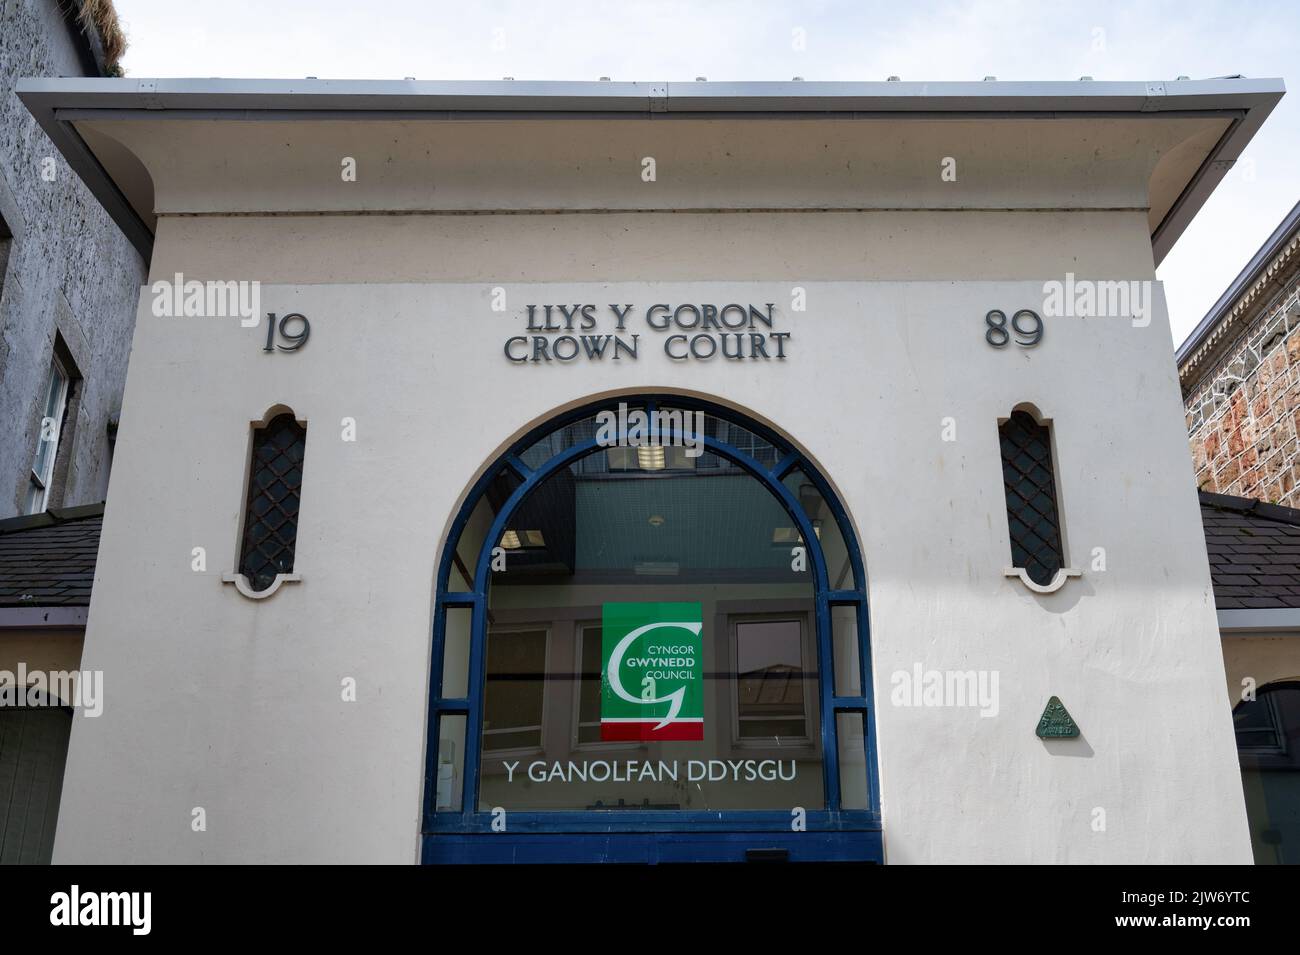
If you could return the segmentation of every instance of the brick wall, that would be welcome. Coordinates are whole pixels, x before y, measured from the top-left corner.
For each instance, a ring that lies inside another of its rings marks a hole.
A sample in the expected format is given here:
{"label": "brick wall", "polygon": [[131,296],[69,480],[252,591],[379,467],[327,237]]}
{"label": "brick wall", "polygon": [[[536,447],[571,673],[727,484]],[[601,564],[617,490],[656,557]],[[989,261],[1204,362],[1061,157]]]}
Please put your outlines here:
{"label": "brick wall", "polygon": [[1196,478],[1201,490],[1252,498],[1294,507],[1300,506],[1300,419],[1300,247],[1300,237],[1295,237],[1229,314],[1223,339],[1201,368],[1183,369],[1184,400]]}

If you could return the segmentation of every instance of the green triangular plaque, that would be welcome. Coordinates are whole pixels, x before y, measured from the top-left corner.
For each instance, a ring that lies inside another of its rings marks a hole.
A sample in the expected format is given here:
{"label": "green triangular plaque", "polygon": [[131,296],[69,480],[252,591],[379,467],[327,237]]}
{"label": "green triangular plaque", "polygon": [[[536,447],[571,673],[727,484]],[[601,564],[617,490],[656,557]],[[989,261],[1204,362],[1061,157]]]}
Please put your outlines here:
{"label": "green triangular plaque", "polygon": [[1041,738],[1047,739],[1054,738],[1074,738],[1080,735],[1080,729],[1057,696],[1051,696],[1039,721],[1036,733]]}

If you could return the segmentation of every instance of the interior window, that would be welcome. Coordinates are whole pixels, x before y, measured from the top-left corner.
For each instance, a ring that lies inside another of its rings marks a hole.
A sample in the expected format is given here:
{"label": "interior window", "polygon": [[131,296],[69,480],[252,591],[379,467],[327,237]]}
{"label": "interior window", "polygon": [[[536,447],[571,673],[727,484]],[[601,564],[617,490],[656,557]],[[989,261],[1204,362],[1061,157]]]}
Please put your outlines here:
{"label": "interior window", "polygon": [[741,620],[735,626],[737,669],[737,718],[740,739],[756,739],[806,738],[807,734],[806,702],[809,694],[806,682],[817,674],[805,670],[802,621],[795,619],[779,620]]}
{"label": "interior window", "polygon": [[487,644],[487,680],[485,692],[483,735],[485,750],[537,749],[541,747],[545,696],[547,633],[545,629],[513,630],[492,629]]}

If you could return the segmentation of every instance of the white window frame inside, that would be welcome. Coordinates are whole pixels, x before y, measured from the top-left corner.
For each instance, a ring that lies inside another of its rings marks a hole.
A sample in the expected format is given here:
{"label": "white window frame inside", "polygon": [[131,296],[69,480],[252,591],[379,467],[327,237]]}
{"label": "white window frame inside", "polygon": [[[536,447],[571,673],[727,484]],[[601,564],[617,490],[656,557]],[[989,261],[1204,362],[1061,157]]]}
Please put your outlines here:
{"label": "white window frame inside", "polygon": [[[37,514],[45,511],[57,459],[63,420],[67,405],[71,380],[56,359],[51,361],[42,417],[38,428],[37,445],[31,465],[26,513]],[[53,432],[49,440],[45,438],[46,422],[53,420]],[[42,451],[48,440],[49,453],[42,461]]]}
{"label": "white window frame inside", "polygon": [[[818,743],[821,733],[807,733],[818,714],[813,709],[814,701],[809,698],[808,687],[804,685],[802,717],[806,735],[799,737],[748,737],[741,734],[739,650],[739,626],[743,624],[792,622],[798,625],[801,660],[801,667],[806,667],[809,660],[817,661],[817,652],[810,611],[800,609],[772,610],[748,612],[720,611],[720,615],[725,617],[726,634],[727,670],[736,676],[726,682],[726,694],[730,718],[732,748],[738,750],[773,750],[815,752],[819,750]],[[815,689],[820,692],[820,681],[826,678],[819,670]],[[754,607],[761,606],[762,602],[755,602]]]}
{"label": "white window frame inside", "polygon": [[[570,752],[622,752],[649,751],[649,742],[628,741],[582,740],[581,731],[583,727],[600,726],[600,720],[583,724],[581,720],[581,696],[583,684],[581,679],[576,679],[572,701]],[[578,616],[573,625],[574,667],[575,674],[583,674],[583,651],[588,630],[594,631],[594,639],[597,646],[601,646],[602,621],[599,607],[590,607]],[[601,694],[599,682],[596,693]],[[603,654],[597,654],[598,659],[603,659]]]}
{"label": "white window frame inside", "polygon": [[553,645],[553,625],[549,620],[532,624],[522,623],[491,627],[489,637],[538,633],[542,634],[543,644],[543,666],[541,698],[542,723],[533,725],[486,728],[482,731],[485,740],[488,736],[537,731],[539,742],[535,745],[513,746],[490,750],[494,757],[527,756],[545,752],[546,715],[551,704],[551,696],[545,675],[549,670]]}

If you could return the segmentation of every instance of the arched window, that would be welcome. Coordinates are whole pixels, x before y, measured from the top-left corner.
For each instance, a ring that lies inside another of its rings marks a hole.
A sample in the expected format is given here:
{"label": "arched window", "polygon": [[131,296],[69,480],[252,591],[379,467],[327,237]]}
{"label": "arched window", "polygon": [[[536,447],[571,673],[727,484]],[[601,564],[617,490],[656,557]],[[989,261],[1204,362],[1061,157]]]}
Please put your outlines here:
{"label": "arched window", "polygon": [[1234,708],[1233,717],[1254,855],[1257,864],[1300,864],[1300,681],[1283,681],[1258,688],[1255,700],[1243,701]]}
{"label": "arched window", "polygon": [[524,437],[484,473],[455,519],[440,565],[435,626],[424,828],[424,861],[744,859],[758,852],[798,858],[880,859],[880,843],[863,567],[846,515],[821,475],[778,435],[725,409],[676,397],[641,397],[574,411]]}
{"label": "arched window", "polygon": [[271,589],[278,575],[292,574],[294,564],[299,504],[303,475],[306,429],[289,411],[274,416],[263,426],[254,430],[239,568],[252,592],[259,593]]}
{"label": "arched window", "polygon": [[1049,586],[1065,566],[1050,429],[1025,410],[1016,410],[999,426],[999,433],[1012,564],[1042,589]]}

